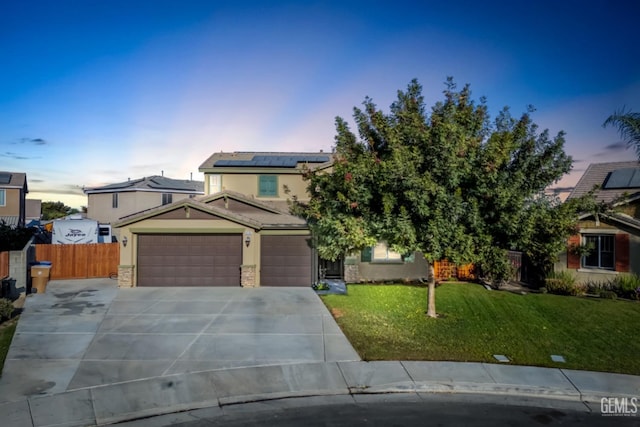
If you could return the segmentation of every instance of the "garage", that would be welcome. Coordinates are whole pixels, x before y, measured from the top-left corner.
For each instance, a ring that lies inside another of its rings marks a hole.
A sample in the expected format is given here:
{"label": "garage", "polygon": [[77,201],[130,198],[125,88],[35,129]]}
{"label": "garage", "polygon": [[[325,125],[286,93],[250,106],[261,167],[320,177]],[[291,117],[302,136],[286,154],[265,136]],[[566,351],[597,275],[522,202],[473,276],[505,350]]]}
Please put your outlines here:
{"label": "garage", "polygon": [[242,234],[138,234],[137,239],[138,244],[137,267],[137,286],[240,286],[240,267],[242,263]]}
{"label": "garage", "polygon": [[310,286],[312,282],[312,251],[308,243],[309,235],[263,235],[261,238],[261,251],[260,260],[261,264],[260,281],[261,286]]}

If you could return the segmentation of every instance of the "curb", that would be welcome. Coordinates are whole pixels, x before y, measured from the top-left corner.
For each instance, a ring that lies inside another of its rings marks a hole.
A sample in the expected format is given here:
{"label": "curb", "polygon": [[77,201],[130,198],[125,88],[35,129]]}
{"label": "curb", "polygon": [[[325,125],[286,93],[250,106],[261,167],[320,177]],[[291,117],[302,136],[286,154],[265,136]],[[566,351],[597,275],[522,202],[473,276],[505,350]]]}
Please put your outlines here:
{"label": "curb", "polygon": [[[588,403],[599,402],[602,397],[630,398],[640,396],[640,378],[636,376],[508,365],[490,365],[479,363],[440,362],[331,362],[278,365],[178,374],[75,390],[57,394],[27,398],[19,401],[0,403],[0,412],[7,425],[45,427],[104,425],[191,410],[283,399],[319,396],[370,395],[412,393],[435,394],[476,394],[541,398]],[[595,390],[594,384],[603,379],[612,379],[607,389]],[[585,384],[584,392],[579,389],[580,384]],[[478,381],[469,381],[472,376]]]}

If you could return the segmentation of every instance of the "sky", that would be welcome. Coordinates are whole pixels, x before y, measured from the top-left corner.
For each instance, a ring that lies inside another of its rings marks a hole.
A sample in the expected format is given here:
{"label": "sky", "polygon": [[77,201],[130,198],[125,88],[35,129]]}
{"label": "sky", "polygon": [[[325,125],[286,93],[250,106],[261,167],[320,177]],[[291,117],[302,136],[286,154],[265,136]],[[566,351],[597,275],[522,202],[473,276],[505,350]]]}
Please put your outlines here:
{"label": "sky", "polygon": [[446,78],[451,75],[459,85],[469,84],[475,99],[485,96],[493,117],[506,105],[516,117],[534,105],[533,121],[553,134],[566,131],[565,151],[574,158],[573,171],[556,185],[571,188],[590,162],[634,160],[634,151],[626,149],[615,129],[601,127],[605,119],[620,107],[640,112],[640,47],[637,27],[640,16],[640,2],[626,0],[450,1],[315,1],[77,0],[3,2],[0,15],[0,170],[28,173],[29,198],[62,202],[72,207],[86,206],[87,199],[81,189],[160,174],[177,179],[203,179],[197,168],[212,153],[222,151],[330,151],[334,143],[336,115],[348,119],[368,95],[384,111],[413,78],[419,79],[428,108],[441,99]]}

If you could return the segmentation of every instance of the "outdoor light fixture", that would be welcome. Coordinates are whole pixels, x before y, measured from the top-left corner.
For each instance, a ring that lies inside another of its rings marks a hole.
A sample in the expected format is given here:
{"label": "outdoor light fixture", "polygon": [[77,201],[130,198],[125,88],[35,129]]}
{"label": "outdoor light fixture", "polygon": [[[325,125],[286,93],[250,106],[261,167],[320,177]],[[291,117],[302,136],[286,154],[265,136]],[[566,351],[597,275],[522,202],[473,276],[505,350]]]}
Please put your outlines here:
{"label": "outdoor light fixture", "polygon": [[246,231],[245,234],[245,243],[246,247],[250,247],[249,246],[251,242],[251,238],[252,234],[251,231]]}
{"label": "outdoor light fixture", "polygon": [[124,247],[126,247],[128,242],[128,240],[126,236],[124,236],[122,242]]}

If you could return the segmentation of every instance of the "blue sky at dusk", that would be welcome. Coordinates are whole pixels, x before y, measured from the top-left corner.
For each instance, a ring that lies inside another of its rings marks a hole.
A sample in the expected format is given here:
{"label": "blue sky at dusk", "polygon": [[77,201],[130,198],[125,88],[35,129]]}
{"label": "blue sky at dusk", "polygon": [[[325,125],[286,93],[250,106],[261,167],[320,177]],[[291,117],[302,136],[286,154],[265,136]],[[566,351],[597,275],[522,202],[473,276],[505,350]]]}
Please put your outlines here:
{"label": "blue sky at dusk", "polygon": [[4,3],[0,17],[0,169],[27,173],[31,198],[63,202],[76,208],[87,203],[81,189],[161,173],[173,178],[202,179],[196,168],[215,151],[329,151],[333,145],[335,116],[349,117],[368,95],[385,110],[412,78],[420,80],[428,107],[441,100],[446,76],[453,76],[459,86],[469,82],[475,99],[485,96],[494,115],[507,104],[517,117],[531,104],[536,107],[534,121],[551,132],[566,131],[566,151],[575,158],[574,172],[558,185],[571,186],[590,162],[629,160],[635,158],[633,150],[625,150],[615,129],[601,128],[607,116],[623,106],[640,112],[640,60],[637,27],[640,3],[629,1],[527,1],[494,2],[462,1],[314,2],[190,1],[128,1],[54,0]]}

